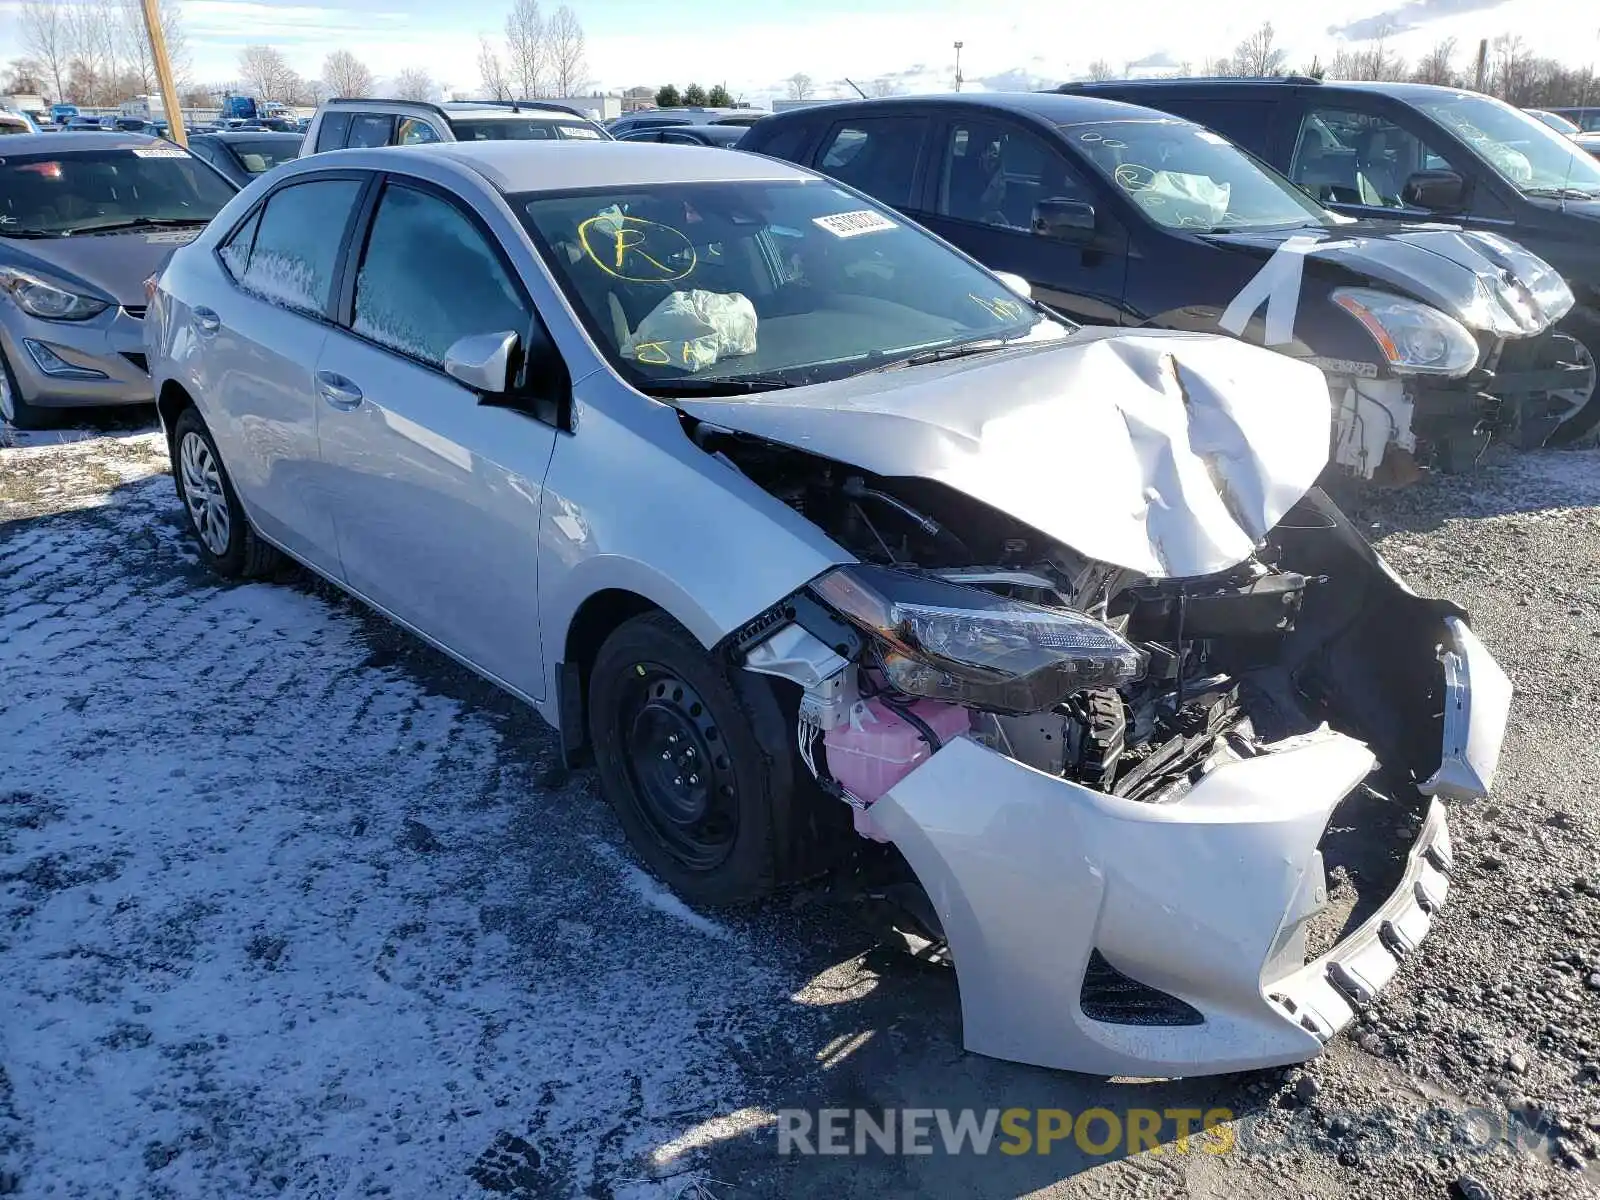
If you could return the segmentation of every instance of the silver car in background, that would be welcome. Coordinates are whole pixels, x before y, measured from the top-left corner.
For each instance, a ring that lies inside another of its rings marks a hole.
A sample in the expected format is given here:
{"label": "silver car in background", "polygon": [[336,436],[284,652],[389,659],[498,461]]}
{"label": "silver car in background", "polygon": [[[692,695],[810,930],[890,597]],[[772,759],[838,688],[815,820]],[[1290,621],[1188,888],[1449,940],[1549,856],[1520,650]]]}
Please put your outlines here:
{"label": "silver car in background", "polygon": [[56,133],[7,138],[0,162],[0,417],[19,428],[45,427],[65,408],[150,403],[155,397],[145,365],[143,338],[145,283],[176,247],[188,243],[238,190],[179,146],[147,136],[127,134],[84,136]]}
{"label": "silver car in background", "polygon": [[1452,862],[1444,803],[1484,796],[1497,766],[1511,688],[1456,606],[1412,594],[1316,486],[1329,446],[1328,390],[1316,368],[1228,339],[1198,334],[1072,330],[1003,279],[861,194],[792,165],[735,151],[548,141],[345,151],[298,160],[250,186],[162,273],[147,322],[147,343],[180,499],[205,561],[226,576],[263,576],[285,552],[526,701],[555,728],[569,762],[589,757],[633,847],[654,872],[694,904],[750,903],[790,881],[838,867],[908,945],[956,967],[969,1049],[1029,1063],[1109,1074],[1192,1075],[1296,1062],[1316,1054],[1411,958],[1447,893]]}

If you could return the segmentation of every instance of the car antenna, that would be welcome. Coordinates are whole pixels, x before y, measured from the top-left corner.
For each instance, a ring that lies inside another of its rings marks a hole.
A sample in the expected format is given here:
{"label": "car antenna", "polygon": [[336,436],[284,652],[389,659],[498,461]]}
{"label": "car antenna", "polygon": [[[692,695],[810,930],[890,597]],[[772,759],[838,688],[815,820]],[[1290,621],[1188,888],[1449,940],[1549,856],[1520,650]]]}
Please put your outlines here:
{"label": "car antenna", "polygon": [[844,82],[857,92],[859,96],[863,99],[869,98],[866,92],[863,90],[849,78],[845,76]]}

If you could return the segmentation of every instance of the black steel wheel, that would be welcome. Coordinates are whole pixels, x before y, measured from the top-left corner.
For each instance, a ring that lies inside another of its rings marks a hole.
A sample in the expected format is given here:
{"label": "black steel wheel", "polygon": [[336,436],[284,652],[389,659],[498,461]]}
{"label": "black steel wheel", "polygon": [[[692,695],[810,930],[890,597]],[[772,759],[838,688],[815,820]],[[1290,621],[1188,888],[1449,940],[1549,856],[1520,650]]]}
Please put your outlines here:
{"label": "black steel wheel", "polygon": [[781,852],[788,847],[795,776],[793,738],[768,679],[722,663],[665,613],[649,612],[621,624],[601,646],[589,675],[587,705],[589,732],[602,787],[634,849],[652,871],[691,903],[713,906],[747,903],[769,894],[779,881]]}

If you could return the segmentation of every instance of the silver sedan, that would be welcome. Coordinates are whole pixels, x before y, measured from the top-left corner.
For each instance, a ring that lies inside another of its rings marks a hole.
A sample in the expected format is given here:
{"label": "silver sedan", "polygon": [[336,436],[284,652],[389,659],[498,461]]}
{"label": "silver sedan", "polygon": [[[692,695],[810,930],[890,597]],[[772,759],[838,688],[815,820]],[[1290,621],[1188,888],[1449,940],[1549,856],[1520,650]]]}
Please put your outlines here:
{"label": "silver sedan", "polygon": [[288,554],[539,709],[572,762],[589,759],[639,857],[693,904],[746,903],[841,864],[901,940],[958,971],[967,1047],[986,1054],[1103,1074],[1188,1075],[1288,1063],[1312,1056],[1389,982],[1428,931],[1452,870],[1445,804],[1485,795],[1498,761],[1511,689],[1458,607],[1412,594],[1315,486],[1329,447],[1327,389],[1316,368],[1226,338],[1077,329],[897,213],[810,171],[732,150],[550,143],[455,144],[331,153],[299,160],[249,187],[163,272],[146,325],[148,352],[183,506],[205,560],[225,576],[263,576]]}

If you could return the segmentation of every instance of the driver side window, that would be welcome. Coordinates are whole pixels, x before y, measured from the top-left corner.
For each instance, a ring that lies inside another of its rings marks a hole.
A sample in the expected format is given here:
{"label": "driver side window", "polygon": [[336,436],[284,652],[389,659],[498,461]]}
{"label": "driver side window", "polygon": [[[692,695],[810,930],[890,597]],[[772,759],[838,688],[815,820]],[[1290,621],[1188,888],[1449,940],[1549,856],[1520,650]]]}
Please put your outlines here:
{"label": "driver side window", "polygon": [[1406,129],[1378,114],[1331,107],[1314,107],[1303,118],[1290,168],[1290,178],[1323,203],[1398,209],[1412,207],[1404,199],[1406,181],[1419,170],[1453,170],[1446,158]]}
{"label": "driver side window", "polygon": [[950,126],[937,201],[937,212],[946,217],[1026,233],[1031,231],[1034,207],[1042,199],[1062,199],[1093,203],[1093,192],[1069,165],[1062,153],[1031,132],[995,122],[969,121]]}

